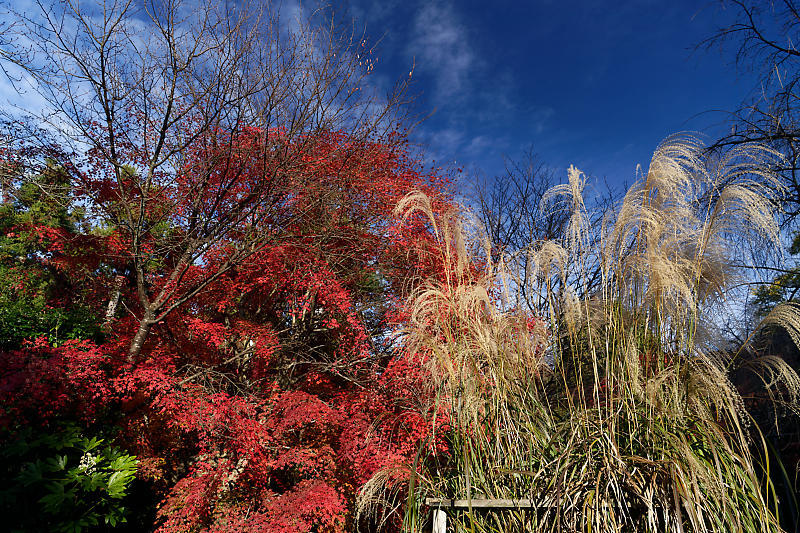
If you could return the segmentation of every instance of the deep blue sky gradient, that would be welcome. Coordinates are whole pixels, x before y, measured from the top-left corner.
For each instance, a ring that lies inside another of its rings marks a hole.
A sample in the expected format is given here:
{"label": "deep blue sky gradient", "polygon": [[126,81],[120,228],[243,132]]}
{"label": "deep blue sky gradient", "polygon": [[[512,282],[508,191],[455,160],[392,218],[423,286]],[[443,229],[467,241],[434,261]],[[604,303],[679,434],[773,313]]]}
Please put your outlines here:
{"label": "deep blue sky gradient", "polygon": [[379,38],[376,78],[386,84],[402,76],[414,65],[413,79],[419,110],[436,112],[415,131],[414,140],[425,145],[431,158],[493,175],[501,170],[503,155],[518,159],[531,144],[544,162],[565,176],[570,163],[591,175],[619,184],[632,181],[637,163],[646,166],[654,149],[666,136],[679,131],[702,131],[711,138],[726,128],[727,115],[758,88],[756,75],[737,71],[732,64],[734,50],[695,50],[695,46],[733,18],[718,1],[590,0],[481,1],[425,0],[351,0],[344,11],[365,27],[373,39]]}
{"label": "deep blue sky gradient", "polygon": [[[503,155],[518,160],[530,146],[564,179],[569,164],[616,185],[633,181],[637,163],[646,167],[654,149],[668,135],[682,131],[704,131],[710,140],[727,128],[728,113],[758,91],[758,78],[754,74],[737,72],[732,63],[734,50],[695,50],[696,45],[732,20],[734,13],[724,9],[720,0],[497,0],[493,2],[470,0],[334,0],[332,7],[345,22],[354,19],[357,28],[364,28],[371,41],[378,42],[373,82],[383,91],[413,70],[412,91],[418,94],[417,111],[434,114],[413,132],[413,140],[425,147],[429,161],[466,168],[465,181],[478,172],[491,176],[503,171]],[[5,78],[0,76],[0,105],[10,102],[29,108],[43,105],[32,92],[19,97]],[[279,8],[288,20],[303,12],[312,12],[318,0],[279,0]],[[37,12],[33,0],[17,0],[18,10]]]}

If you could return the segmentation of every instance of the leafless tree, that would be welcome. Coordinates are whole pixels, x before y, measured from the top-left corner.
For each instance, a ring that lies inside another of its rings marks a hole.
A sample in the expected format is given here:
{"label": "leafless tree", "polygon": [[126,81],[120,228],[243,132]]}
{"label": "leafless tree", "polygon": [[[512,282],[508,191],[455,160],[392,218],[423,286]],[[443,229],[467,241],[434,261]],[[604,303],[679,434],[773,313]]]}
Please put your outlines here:
{"label": "leafless tree", "polygon": [[521,249],[534,240],[557,238],[566,222],[566,214],[554,217],[548,216],[541,211],[539,203],[544,194],[558,182],[553,171],[542,162],[531,147],[518,162],[506,157],[504,174],[483,181],[477,191],[478,214],[488,233],[491,242],[497,247],[496,252],[511,249]]}
{"label": "leafless tree", "polygon": [[[283,15],[268,3],[164,0],[99,0],[95,2],[37,0],[35,12],[19,12],[12,2],[4,7],[0,53],[3,69],[20,90],[27,90],[46,103],[41,111],[17,110],[12,115],[48,132],[82,158],[72,173],[98,217],[126,234],[131,249],[125,253],[129,264],[127,275],[139,302],[118,302],[135,316],[140,326],[129,347],[129,361],[137,362],[150,329],[244,259],[268,244],[272,227],[283,222],[273,219],[285,197],[287,176],[301,171],[304,158],[324,134],[345,129],[354,143],[386,138],[400,121],[405,88],[401,83],[387,97],[370,90],[373,55],[363,35],[337,23],[331,13],[323,9],[297,16]],[[215,268],[194,279],[188,275],[194,264],[207,263],[212,252],[236,234],[235,243]],[[261,174],[242,188],[243,172],[251,172],[255,164]],[[247,139],[248,170],[240,164],[243,139]],[[160,264],[160,283],[152,283],[153,264]],[[98,172],[104,173],[108,187],[97,187]],[[165,202],[182,209],[164,209]],[[173,229],[164,237],[165,224]]]}
{"label": "leafless tree", "polygon": [[[530,147],[519,160],[505,159],[505,172],[501,175],[479,181],[475,194],[476,214],[489,242],[492,261],[496,263],[502,259],[507,270],[510,296],[513,300],[510,305],[543,316],[548,304],[539,286],[531,252],[549,240],[558,241],[564,237],[571,213],[565,210],[543,205],[542,200],[548,190],[567,179],[566,171],[560,177],[553,168],[547,166]],[[594,196],[590,207],[594,222],[593,227],[599,230],[602,216],[612,206],[615,196],[606,184],[603,194]],[[581,297],[588,296],[593,287],[583,287]],[[599,269],[595,269],[597,276],[588,276],[589,280],[599,281]],[[599,238],[599,231],[595,234],[587,236],[590,240]]]}
{"label": "leafless tree", "polygon": [[[782,178],[786,193],[781,202],[783,230],[789,238],[800,229],[800,92],[800,50],[796,47],[800,36],[800,4],[795,0],[724,0],[720,3],[733,18],[732,22],[720,28],[700,44],[701,48],[718,48],[733,52],[733,62],[738,70],[756,74],[759,81],[758,88],[731,114],[730,131],[712,144],[708,148],[722,155],[729,149],[741,144],[755,142],[766,145],[780,153],[782,158],[774,160],[775,169]],[[750,244],[742,247],[741,264],[736,266],[749,270],[749,277],[742,286],[743,299],[755,299],[731,320],[730,337],[734,339],[749,334],[758,321],[757,317],[783,298],[793,298],[797,266],[788,265],[784,257],[774,253],[767,247],[755,247]]]}
{"label": "leafless tree", "polygon": [[723,6],[733,9],[735,21],[720,29],[701,43],[700,47],[714,47],[733,48],[736,66],[742,70],[756,72],[760,77],[759,91],[734,112],[730,132],[711,146],[712,150],[722,150],[733,145],[751,142],[763,143],[779,151],[784,157],[777,170],[781,173],[788,189],[785,224],[793,229],[800,217],[800,109],[800,51],[797,47],[800,37],[800,5],[794,0],[723,0]]}
{"label": "leafless tree", "polygon": [[493,262],[498,262],[501,258],[514,257],[514,273],[509,277],[514,279],[513,296],[516,305],[524,305],[529,311],[540,311],[543,304],[532,289],[532,281],[527,279],[532,271],[528,266],[529,258],[526,250],[540,241],[560,237],[568,218],[567,212],[549,216],[540,209],[540,202],[545,193],[558,182],[553,171],[544,164],[530,147],[520,160],[505,159],[504,174],[480,180],[475,194],[476,214],[487,235]]}

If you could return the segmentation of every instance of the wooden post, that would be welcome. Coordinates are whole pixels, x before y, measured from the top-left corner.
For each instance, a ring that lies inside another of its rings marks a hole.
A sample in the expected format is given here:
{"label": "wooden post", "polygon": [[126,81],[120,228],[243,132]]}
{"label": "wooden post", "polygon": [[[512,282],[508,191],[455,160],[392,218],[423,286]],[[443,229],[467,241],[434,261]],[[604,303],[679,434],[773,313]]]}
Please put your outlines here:
{"label": "wooden post", "polygon": [[446,525],[447,517],[445,511],[441,509],[433,509],[433,524],[432,533],[446,533]]}

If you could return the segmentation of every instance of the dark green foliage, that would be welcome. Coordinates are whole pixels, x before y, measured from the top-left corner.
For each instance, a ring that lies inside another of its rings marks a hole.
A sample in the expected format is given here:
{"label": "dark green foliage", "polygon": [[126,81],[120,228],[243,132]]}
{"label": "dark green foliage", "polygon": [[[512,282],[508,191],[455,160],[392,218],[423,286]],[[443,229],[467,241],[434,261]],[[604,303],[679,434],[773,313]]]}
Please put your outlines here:
{"label": "dark green foliage", "polygon": [[13,531],[42,531],[79,532],[98,526],[113,526],[126,521],[126,509],[123,502],[135,475],[137,460],[105,442],[102,438],[85,436],[76,426],[66,425],[49,431],[35,431],[28,426],[9,438],[0,450],[0,466],[3,480],[0,486],[0,512],[4,517],[4,526]]}
{"label": "dark green foliage", "polygon": [[54,248],[43,231],[54,231],[66,235],[77,235],[87,224],[82,208],[75,205],[66,172],[51,161],[39,172],[29,176],[22,172],[5,180],[3,200],[0,204],[0,350],[11,350],[19,347],[23,340],[46,336],[52,342],[70,339],[88,338],[97,339],[101,333],[97,316],[82,302],[83,297],[62,273],[54,261],[64,252]]}
{"label": "dark green foliage", "polygon": [[[769,284],[759,287],[755,292],[754,303],[757,315],[763,317],[779,303],[787,301],[796,301],[800,295],[800,265],[797,265],[795,260],[795,265],[786,265],[785,270],[779,273]],[[797,257],[800,253],[800,232],[795,234],[792,244],[789,249],[791,255]]]}

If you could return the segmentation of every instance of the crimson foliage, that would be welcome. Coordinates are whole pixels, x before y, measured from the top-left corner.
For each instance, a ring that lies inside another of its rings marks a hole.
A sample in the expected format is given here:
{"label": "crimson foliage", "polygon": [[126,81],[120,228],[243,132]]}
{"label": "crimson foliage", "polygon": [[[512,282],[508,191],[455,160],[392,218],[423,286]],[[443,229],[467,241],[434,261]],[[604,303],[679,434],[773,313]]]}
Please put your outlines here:
{"label": "crimson foliage", "polygon": [[[394,348],[404,320],[405,293],[419,278],[441,274],[429,226],[419,217],[401,224],[391,210],[408,191],[418,188],[433,197],[436,211],[452,209],[448,180],[419,168],[407,155],[404,145],[358,142],[336,132],[300,142],[289,166],[282,163],[295,146],[264,145],[260,131],[247,130],[223,140],[203,139],[181,168],[144,186],[137,179],[134,156],[122,177],[91,157],[82,165],[66,164],[75,202],[90,213],[84,226],[56,224],[30,217],[2,227],[6,238],[23,233],[37,246],[24,252],[28,270],[56,273],[46,305],[91,309],[104,334],[71,342],[44,336],[5,351],[0,360],[0,416],[8,432],[31,425],[45,428],[56,419],[78,420],[86,426],[116,427],[118,444],[139,458],[138,478],[158,502],[154,526],[163,531],[346,531],[355,528],[353,510],[356,491],[376,470],[398,458],[412,456],[426,439],[424,373]],[[136,202],[145,206],[145,217],[125,218]]]}

